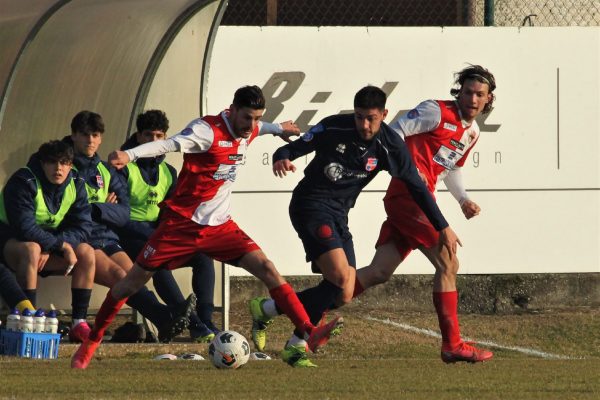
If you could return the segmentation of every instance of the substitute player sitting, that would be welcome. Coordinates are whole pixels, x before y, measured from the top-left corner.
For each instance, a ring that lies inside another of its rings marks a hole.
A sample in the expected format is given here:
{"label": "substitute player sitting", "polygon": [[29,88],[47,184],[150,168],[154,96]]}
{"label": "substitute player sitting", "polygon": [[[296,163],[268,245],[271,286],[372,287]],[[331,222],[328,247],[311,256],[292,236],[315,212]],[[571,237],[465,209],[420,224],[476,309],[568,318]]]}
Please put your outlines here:
{"label": "substitute player sitting", "polygon": [[261,90],[256,86],[246,86],[236,90],[231,108],[215,116],[207,116],[194,120],[180,133],[166,140],[147,143],[124,152],[116,151],[109,156],[109,162],[118,169],[141,157],[155,156],[176,151],[184,153],[184,161],[174,194],[162,204],[161,222],[138,257],[132,269],[110,290],[97,315],[94,329],[72,358],[71,368],[86,369],[100,343],[104,332],[126,300],[149,280],[158,268],[177,268],[199,252],[217,260],[243,268],[264,282],[277,304],[292,321],[298,330],[302,331],[313,351],[326,342],[337,321],[318,327],[314,326],[291,286],[287,283],[257,244],[230,218],[230,201],[232,186],[237,174],[237,170],[243,163],[247,148],[255,138],[266,133],[274,133],[284,138],[300,134],[298,129],[291,121],[281,124],[267,124],[260,122],[265,108],[265,100]]}

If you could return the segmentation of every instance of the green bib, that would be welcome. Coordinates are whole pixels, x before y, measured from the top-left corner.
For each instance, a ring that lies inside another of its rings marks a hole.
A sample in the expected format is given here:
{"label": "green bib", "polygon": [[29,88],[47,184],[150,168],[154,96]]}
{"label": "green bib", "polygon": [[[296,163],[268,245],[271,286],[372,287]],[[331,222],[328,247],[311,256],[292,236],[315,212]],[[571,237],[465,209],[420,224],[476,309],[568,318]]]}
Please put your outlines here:
{"label": "green bib", "polygon": [[165,162],[159,164],[158,170],[159,172],[157,184],[153,186],[145,182],[142,176],[138,165],[134,161],[127,164],[128,174],[128,183],[130,199],[130,219],[134,221],[157,221],[160,210],[158,204],[164,200],[173,181],[173,178]]}
{"label": "green bib", "polygon": [[[41,184],[36,176],[35,178],[37,189],[36,195],[34,199],[35,215],[36,224],[45,229],[56,229],[60,224],[69,210],[76,200],[76,189],[74,181],[71,177],[70,181],[64,192],[60,207],[56,214],[53,214],[49,211],[45,202]],[[8,220],[6,216],[6,211],[4,203],[4,198],[3,193],[0,197],[0,219],[3,223],[8,224]]]}
{"label": "green bib", "polygon": [[[103,182],[103,187],[97,189],[91,186],[86,182],[85,186],[88,197],[88,203],[95,203],[97,202],[102,203],[106,202],[108,196],[111,177],[109,170],[101,162],[97,165],[97,169]],[[77,168],[73,165],[73,169],[77,170]]]}

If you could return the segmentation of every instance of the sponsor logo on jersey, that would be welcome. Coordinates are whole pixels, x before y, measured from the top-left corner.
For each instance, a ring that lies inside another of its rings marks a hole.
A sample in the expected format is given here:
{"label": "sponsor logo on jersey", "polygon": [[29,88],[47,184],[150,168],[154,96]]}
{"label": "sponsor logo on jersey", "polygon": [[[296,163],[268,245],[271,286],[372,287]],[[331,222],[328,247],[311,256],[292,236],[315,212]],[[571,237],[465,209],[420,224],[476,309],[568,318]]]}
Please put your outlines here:
{"label": "sponsor logo on jersey", "polygon": [[350,171],[345,169],[341,164],[337,163],[330,163],[324,167],[323,171],[325,175],[330,181],[335,182],[343,178],[355,178],[359,179],[368,178],[368,173],[361,171]]}
{"label": "sponsor logo on jersey", "polygon": [[222,140],[218,142],[218,147],[222,147],[229,148],[233,147],[233,143],[230,141],[226,141]]}
{"label": "sponsor logo on jersey", "polygon": [[457,128],[457,126],[453,124],[447,123],[449,122],[445,122],[443,128],[455,132],[456,132]]}
{"label": "sponsor logo on jersey", "polygon": [[365,170],[368,171],[372,171],[377,168],[378,160],[377,158],[368,158],[365,166]]}
{"label": "sponsor logo on jersey", "polygon": [[465,146],[464,144],[459,141],[455,140],[456,139],[451,139],[450,142],[452,145],[461,150],[463,150]]}
{"label": "sponsor logo on jersey", "polygon": [[338,152],[343,154],[344,153],[346,149],[346,145],[344,143],[340,143],[336,148],[336,152],[337,150]]}
{"label": "sponsor logo on jersey", "polygon": [[103,179],[101,175],[96,175],[96,181],[99,188],[104,188],[104,183]]}
{"label": "sponsor logo on jersey", "polygon": [[218,169],[213,176],[214,181],[215,180],[224,180],[235,181],[236,177],[236,165],[233,165],[221,164]]}
{"label": "sponsor logo on jersey", "polygon": [[143,257],[146,259],[150,257],[154,254],[156,250],[152,247],[150,245],[146,245],[143,252]]}
{"label": "sponsor logo on jersey", "polygon": [[244,156],[243,154],[232,154],[234,155],[229,155],[228,158],[231,161],[242,161]]}
{"label": "sponsor logo on jersey", "polygon": [[180,135],[184,136],[188,136],[194,134],[193,129],[189,128],[185,128],[184,130],[180,132]]}
{"label": "sponsor logo on jersey", "polygon": [[418,117],[419,115],[419,113],[417,109],[411,109],[407,114],[407,118],[409,119],[413,119]]}

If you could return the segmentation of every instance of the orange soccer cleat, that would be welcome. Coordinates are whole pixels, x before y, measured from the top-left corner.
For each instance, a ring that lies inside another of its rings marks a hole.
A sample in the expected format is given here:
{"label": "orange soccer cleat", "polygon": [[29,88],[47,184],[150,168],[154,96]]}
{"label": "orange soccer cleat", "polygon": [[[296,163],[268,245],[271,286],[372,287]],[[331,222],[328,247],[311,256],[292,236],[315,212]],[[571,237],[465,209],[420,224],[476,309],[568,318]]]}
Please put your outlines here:
{"label": "orange soccer cleat", "polygon": [[446,363],[467,362],[471,363],[487,361],[493,357],[493,352],[483,349],[479,349],[473,346],[471,342],[461,342],[458,346],[450,350],[446,350],[442,349],[441,355],[442,361]]}

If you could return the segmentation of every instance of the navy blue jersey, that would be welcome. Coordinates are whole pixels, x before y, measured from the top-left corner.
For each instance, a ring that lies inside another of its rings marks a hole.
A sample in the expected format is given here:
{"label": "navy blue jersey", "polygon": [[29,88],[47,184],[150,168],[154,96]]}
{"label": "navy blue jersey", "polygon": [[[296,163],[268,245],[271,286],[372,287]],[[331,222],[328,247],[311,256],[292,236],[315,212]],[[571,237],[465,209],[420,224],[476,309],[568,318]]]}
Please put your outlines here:
{"label": "navy blue jersey", "polygon": [[304,170],[304,177],[298,184],[294,190],[290,208],[299,208],[324,207],[339,215],[346,215],[354,205],[358,196],[364,187],[382,170],[389,171],[390,175],[405,182],[410,192],[436,229],[440,230],[448,226],[435,201],[420,177],[404,142],[401,137],[383,122],[380,131],[371,141],[364,141],[356,130],[353,113],[327,117],[304,134],[301,138],[278,149],[273,156],[273,162],[285,159],[293,160],[315,151],[314,158]]}

